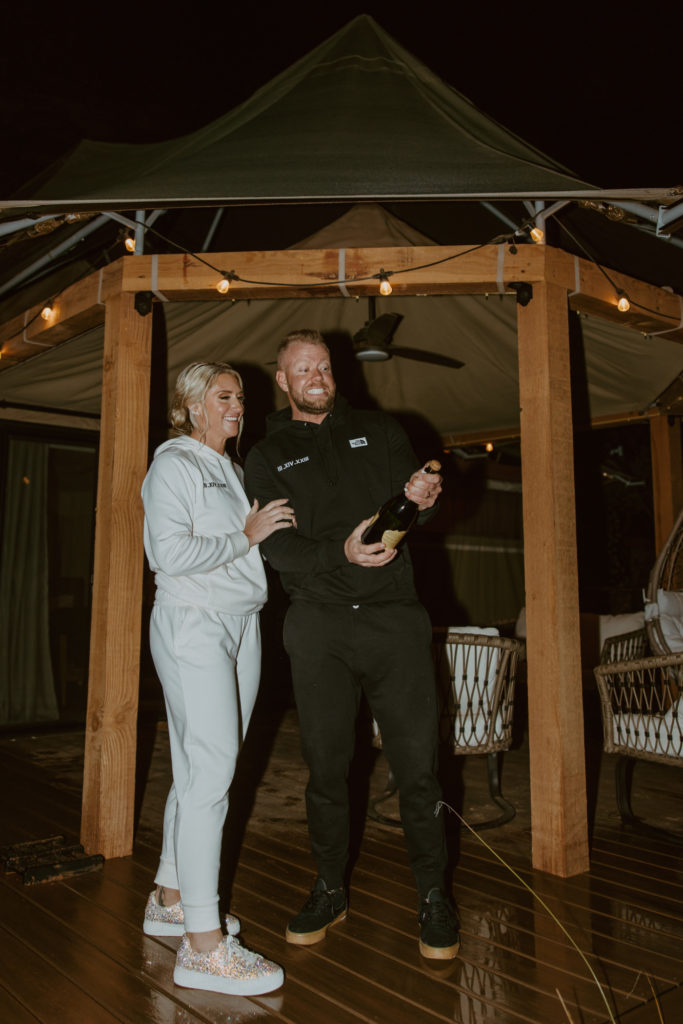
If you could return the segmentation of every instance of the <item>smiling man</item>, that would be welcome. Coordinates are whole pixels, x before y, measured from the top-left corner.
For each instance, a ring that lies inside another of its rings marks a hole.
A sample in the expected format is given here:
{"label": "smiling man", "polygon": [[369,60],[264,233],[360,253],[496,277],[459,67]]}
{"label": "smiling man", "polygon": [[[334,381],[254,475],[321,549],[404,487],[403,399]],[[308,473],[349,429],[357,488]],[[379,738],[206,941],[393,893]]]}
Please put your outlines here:
{"label": "smiling man", "polygon": [[432,623],[416,595],[408,550],[362,543],[361,536],[373,513],[387,498],[403,489],[423,513],[433,508],[441,488],[441,477],[422,474],[407,436],[397,422],[382,412],[353,410],[336,392],[329,351],[319,331],[307,329],[290,333],[279,345],[276,381],[289,400],[289,407],[270,416],[267,436],[252,448],[245,465],[247,493],[262,503],[286,497],[296,514],[296,528],[277,532],[261,544],[261,551],[278,572],[291,601],[284,624],[284,644],[290,658],[304,755],[309,771],[306,799],[309,833],[319,876],[300,913],[290,921],[285,936],[290,943],[308,946],[323,939],[329,926],[346,918],[349,827],[348,773],[355,743],[355,721],[363,692],[379,726],[385,751],[399,789],[401,816],[419,897],[420,953],[429,958],[452,959],[459,949],[458,919],[444,882],[447,856],[441,816],[434,816],[441,792],[435,776],[437,755],[437,705],[430,648]]}

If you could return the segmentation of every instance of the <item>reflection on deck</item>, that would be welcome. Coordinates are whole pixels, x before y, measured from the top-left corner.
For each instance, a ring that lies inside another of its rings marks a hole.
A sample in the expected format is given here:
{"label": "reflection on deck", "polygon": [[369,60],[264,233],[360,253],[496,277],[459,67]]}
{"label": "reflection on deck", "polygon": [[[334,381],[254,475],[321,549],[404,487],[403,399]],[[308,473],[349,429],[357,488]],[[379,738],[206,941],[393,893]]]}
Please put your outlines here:
{"label": "reflection on deck", "polygon": [[[16,875],[0,875],[0,957],[0,1018],[8,1024],[126,1023],[179,1024],[276,1021],[294,1024],[393,1024],[449,1021],[463,1024],[562,1024],[567,1019],[558,992],[574,1022],[597,1024],[610,1020],[605,1001],[572,943],[522,882],[530,884],[570,933],[598,976],[615,1021],[659,1024],[652,989],[660,996],[665,1024],[683,1020],[683,876],[679,849],[668,843],[627,834],[619,825],[614,800],[611,757],[604,757],[596,785],[590,873],[563,880],[531,870],[527,750],[523,739],[504,758],[504,788],[519,810],[514,821],[483,836],[520,876],[512,875],[473,834],[461,834],[452,815],[446,819],[454,866],[453,887],[462,917],[462,956],[450,963],[426,962],[417,951],[416,897],[401,831],[356,816],[356,831],[365,833],[354,848],[350,914],[321,944],[307,949],[287,946],[283,934],[287,919],[299,906],[313,879],[303,808],[304,769],[300,759],[296,716],[289,707],[257,719],[232,796],[220,892],[242,919],[245,942],[284,965],[287,983],[279,993],[248,999],[177,989],[171,978],[177,940],[145,937],[139,924],[158,856],[163,802],[170,775],[164,727],[141,737],[141,762],[146,782],[133,857],[108,861],[100,871],[49,884],[24,886]],[[2,844],[61,833],[71,840],[78,838],[82,733],[0,736]],[[449,801],[467,817],[487,812],[488,792],[484,758],[468,758],[446,772]],[[683,830],[683,810],[673,788],[678,776],[667,765],[639,765],[639,792],[653,818],[660,807]],[[387,762],[367,744],[353,777],[354,794],[359,801],[383,787]]]}

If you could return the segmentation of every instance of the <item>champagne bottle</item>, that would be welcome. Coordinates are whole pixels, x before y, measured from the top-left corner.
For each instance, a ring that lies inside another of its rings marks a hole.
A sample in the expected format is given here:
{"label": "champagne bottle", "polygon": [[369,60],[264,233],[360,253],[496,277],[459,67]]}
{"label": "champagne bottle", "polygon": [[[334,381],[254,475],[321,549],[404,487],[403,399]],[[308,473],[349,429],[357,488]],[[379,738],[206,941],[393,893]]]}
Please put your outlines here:
{"label": "champagne bottle", "polygon": [[[364,544],[371,544],[381,542],[388,548],[395,548],[415,522],[419,511],[416,503],[408,499],[402,491],[383,504],[363,533],[361,539]],[[431,459],[423,468],[422,473],[437,473],[441,467],[439,461]]]}

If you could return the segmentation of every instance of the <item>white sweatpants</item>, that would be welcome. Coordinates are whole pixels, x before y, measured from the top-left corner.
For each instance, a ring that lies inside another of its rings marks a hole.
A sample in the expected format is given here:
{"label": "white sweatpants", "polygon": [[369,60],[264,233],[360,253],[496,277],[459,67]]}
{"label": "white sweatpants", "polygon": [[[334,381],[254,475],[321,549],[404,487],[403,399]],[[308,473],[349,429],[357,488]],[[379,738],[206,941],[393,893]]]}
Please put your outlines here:
{"label": "white sweatpants", "polygon": [[234,774],[237,756],[248,726],[258,691],[261,656],[259,615],[232,616],[197,607],[155,604],[150,620],[150,645],[155,667],[163,688],[167,711],[173,779],[165,810],[161,859],[155,884],[180,890],[187,932],[202,932],[219,928],[218,881],[223,827],[228,807],[228,790]]}

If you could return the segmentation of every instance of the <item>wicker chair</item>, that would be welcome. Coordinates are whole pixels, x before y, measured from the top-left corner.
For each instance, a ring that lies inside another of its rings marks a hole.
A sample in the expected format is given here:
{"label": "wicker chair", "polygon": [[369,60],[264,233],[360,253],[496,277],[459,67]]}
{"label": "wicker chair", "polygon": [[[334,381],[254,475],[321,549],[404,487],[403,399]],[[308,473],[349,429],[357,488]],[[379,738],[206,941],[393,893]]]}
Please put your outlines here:
{"label": "wicker chair", "polygon": [[[489,790],[492,800],[503,812],[493,818],[471,825],[477,830],[496,827],[510,821],[516,813],[513,805],[503,797],[500,784],[500,754],[511,746],[515,686],[518,660],[525,647],[522,641],[500,637],[497,630],[464,627],[435,631],[433,648],[437,681],[441,700],[440,739],[455,754],[487,754]],[[385,824],[398,825],[397,819],[385,817],[377,807],[396,793],[396,784],[390,771],[384,792],[370,803],[368,816]],[[381,746],[381,738],[375,724],[375,746]]]}
{"label": "wicker chair", "polygon": [[645,616],[649,642],[653,654],[660,655],[675,653],[683,653],[683,508],[672,530],[653,567],[645,594]]}
{"label": "wicker chair", "polygon": [[642,833],[660,836],[683,843],[683,835],[650,824],[634,814],[631,804],[631,789],[636,759],[655,761],[683,768],[683,609],[683,510],[652,570],[645,596],[645,629],[611,638],[605,642],[601,654],[601,663],[594,671],[600,697],[603,731],[603,744],[605,752],[619,754],[615,772],[617,806],[623,823]]}

